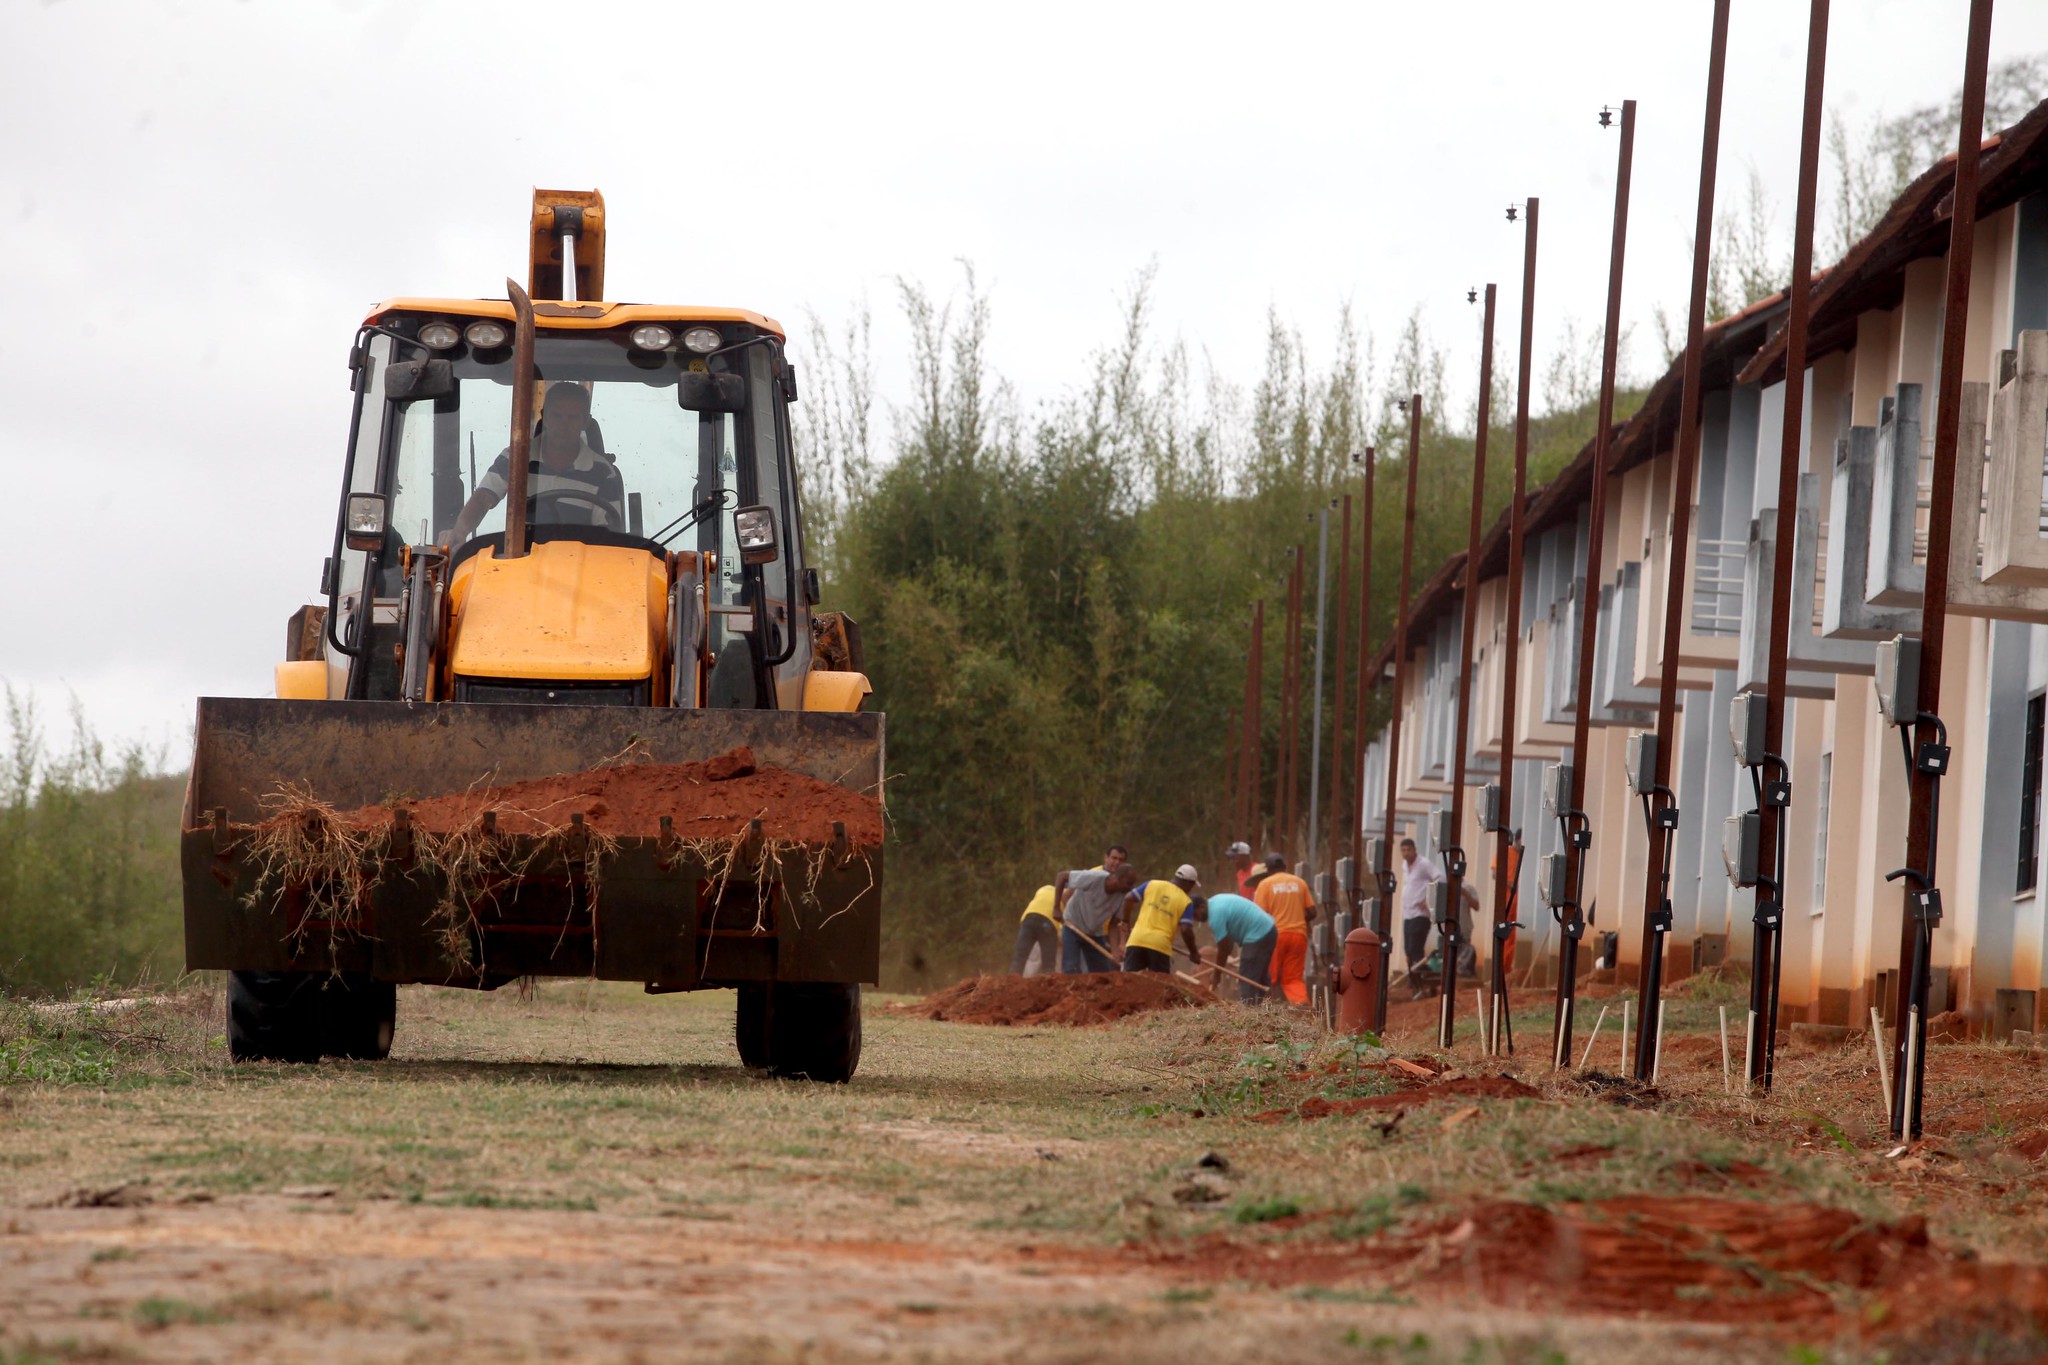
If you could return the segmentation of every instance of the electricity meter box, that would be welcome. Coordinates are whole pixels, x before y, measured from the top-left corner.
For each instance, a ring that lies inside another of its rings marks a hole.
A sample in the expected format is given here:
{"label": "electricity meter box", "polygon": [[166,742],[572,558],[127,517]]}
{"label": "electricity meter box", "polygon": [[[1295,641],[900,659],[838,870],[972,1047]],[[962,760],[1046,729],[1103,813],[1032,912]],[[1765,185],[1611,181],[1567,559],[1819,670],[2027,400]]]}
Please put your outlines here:
{"label": "electricity meter box", "polygon": [[1459,838],[1452,812],[1448,809],[1439,809],[1431,813],[1430,822],[1432,842],[1432,852],[1439,855],[1446,849],[1458,846]]}
{"label": "electricity meter box", "polygon": [[1477,807],[1478,819],[1481,830],[1490,833],[1498,833],[1504,826],[1500,785],[1496,783],[1486,783],[1479,790]]}
{"label": "electricity meter box", "polygon": [[1764,694],[1760,692],[1738,692],[1728,706],[1728,738],[1735,744],[1735,761],[1746,768],[1762,767],[1764,759]]}
{"label": "electricity meter box", "polygon": [[1728,817],[1724,823],[1722,847],[1725,868],[1732,883],[1739,888],[1754,887],[1758,882],[1760,845],[1760,813],[1755,810]]}
{"label": "electricity meter box", "polygon": [[1571,791],[1573,780],[1573,765],[1561,762],[1554,764],[1546,765],[1543,771],[1543,803],[1546,814],[1554,818],[1571,809]]}
{"label": "electricity meter box", "polygon": [[1539,866],[1538,893],[1545,907],[1555,907],[1565,904],[1569,898],[1567,854],[1560,852],[1553,852],[1543,856]]}
{"label": "electricity meter box", "polygon": [[1658,735],[1653,732],[1634,732],[1627,738],[1625,749],[1625,759],[1627,782],[1631,792],[1638,795],[1650,794],[1655,786],[1655,772],[1658,748]]}
{"label": "electricity meter box", "polygon": [[1900,635],[1876,645],[1875,684],[1881,713],[1889,726],[1898,727],[1913,723],[1918,715],[1917,704],[1921,642],[1916,638]]}

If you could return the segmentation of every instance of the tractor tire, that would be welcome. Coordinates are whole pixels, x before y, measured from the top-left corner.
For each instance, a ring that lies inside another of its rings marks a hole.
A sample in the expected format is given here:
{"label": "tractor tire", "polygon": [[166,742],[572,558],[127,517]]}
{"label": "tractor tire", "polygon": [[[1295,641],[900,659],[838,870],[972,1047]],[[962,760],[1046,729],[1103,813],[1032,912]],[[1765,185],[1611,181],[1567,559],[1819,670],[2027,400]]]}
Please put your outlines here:
{"label": "tractor tire", "polygon": [[393,983],[380,981],[360,973],[347,973],[323,979],[319,997],[319,1026],[321,1051],[325,1056],[357,1060],[384,1060],[389,1054],[394,1036],[396,1012],[396,988]]}
{"label": "tractor tire", "polygon": [[777,983],[770,1025],[770,1069],[776,1076],[828,1083],[843,1083],[851,1079],[859,1063],[862,1041],[859,983]]}
{"label": "tractor tire", "polygon": [[227,990],[227,1033],[231,1059],[237,1062],[256,1061],[316,1063],[321,1055],[321,976],[315,973],[232,971]]}
{"label": "tractor tire", "polygon": [[770,1066],[769,1029],[770,987],[767,983],[750,983],[738,985],[735,1023],[735,1041],[743,1067],[756,1070],[766,1069]]}

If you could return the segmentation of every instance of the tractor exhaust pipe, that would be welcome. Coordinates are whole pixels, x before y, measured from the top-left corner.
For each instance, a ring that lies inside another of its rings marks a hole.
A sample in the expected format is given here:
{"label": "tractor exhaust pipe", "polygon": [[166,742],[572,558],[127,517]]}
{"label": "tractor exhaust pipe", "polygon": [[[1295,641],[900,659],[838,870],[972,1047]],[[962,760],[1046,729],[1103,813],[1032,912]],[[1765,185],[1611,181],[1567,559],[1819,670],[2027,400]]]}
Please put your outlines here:
{"label": "tractor exhaust pipe", "polygon": [[535,323],[531,299],[525,290],[507,278],[508,295],[515,313],[511,428],[508,460],[505,533],[500,558],[517,559],[527,554],[527,509],[534,399],[534,371]]}

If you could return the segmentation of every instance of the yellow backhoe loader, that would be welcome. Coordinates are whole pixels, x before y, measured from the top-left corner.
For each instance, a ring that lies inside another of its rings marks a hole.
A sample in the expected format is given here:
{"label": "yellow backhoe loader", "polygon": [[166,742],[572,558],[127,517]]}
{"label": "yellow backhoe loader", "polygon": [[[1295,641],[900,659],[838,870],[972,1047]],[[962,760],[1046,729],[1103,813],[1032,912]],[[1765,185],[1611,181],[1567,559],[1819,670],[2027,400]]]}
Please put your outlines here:
{"label": "yellow backhoe loader", "polygon": [[[878,973],[884,717],[866,712],[858,630],[845,616],[818,610],[819,576],[807,563],[789,411],[798,393],[779,324],[743,309],[604,302],[605,216],[597,192],[535,192],[526,288],[507,280],[507,299],[395,298],[369,313],[348,356],[353,401],[335,530],[318,601],[292,616],[272,699],[200,698],[182,846],[188,967],[229,971],[228,1040],[237,1061],[383,1057],[391,1049],[397,983],[491,989],[529,975],[643,982],[649,992],[737,987],[737,1043],[744,1063],[780,1074],[843,1082],[859,1062],[860,986]],[[630,825],[607,783],[644,778]],[[867,802],[875,819],[814,817]],[[758,785],[715,786],[736,773]]]}

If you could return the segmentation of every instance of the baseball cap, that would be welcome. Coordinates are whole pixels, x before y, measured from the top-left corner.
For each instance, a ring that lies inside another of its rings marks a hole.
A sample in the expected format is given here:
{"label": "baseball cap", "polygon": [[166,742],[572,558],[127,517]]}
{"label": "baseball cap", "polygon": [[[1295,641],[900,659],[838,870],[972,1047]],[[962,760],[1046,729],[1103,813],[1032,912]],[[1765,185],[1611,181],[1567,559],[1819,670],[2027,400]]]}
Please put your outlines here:
{"label": "baseball cap", "polygon": [[1226,857],[1248,856],[1251,854],[1250,845],[1242,841],[1232,842],[1226,851]]}
{"label": "baseball cap", "polygon": [[1199,885],[1199,877],[1195,866],[1184,864],[1176,869],[1175,876],[1176,880],[1189,882],[1194,885]]}

